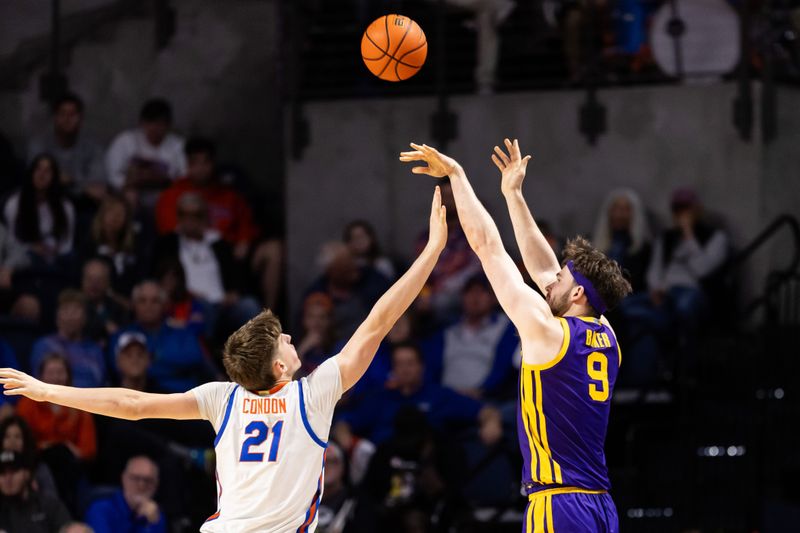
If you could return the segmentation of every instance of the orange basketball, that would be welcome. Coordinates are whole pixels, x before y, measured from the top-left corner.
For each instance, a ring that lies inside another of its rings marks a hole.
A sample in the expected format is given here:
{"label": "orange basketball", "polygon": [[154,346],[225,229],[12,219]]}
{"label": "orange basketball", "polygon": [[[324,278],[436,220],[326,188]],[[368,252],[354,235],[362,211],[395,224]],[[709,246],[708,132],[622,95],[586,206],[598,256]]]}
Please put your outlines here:
{"label": "orange basketball", "polygon": [[361,43],[361,52],[363,61],[372,74],[384,80],[391,81],[400,81],[408,79],[417,73],[424,64],[427,54],[427,42],[424,32],[418,24],[407,17],[401,15],[389,14],[381,17],[372,22],[364,33]]}

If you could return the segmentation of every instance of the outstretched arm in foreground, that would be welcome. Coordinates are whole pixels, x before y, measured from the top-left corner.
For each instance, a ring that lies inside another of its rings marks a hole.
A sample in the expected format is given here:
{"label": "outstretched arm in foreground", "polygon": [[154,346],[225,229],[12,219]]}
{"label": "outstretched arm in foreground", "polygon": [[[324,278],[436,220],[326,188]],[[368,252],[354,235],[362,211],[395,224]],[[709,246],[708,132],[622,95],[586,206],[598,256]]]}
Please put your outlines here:
{"label": "outstretched arm in foreground", "polygon": [[4,367],[0,372],[0,383],[4,388],[4,394],[8,396],[25,396],[36,401],[45,401],[101,415],[131,420],[137,420],[145,418],[195,419],[201,418],[193,392],[170,394],[153,394],[122,388],[78,388],[44,383],[20,371]]}
{"label": "outstretched arm in foreground", "polygon": [[559,324],[556,331],[551,325],[553,316],[545,300],[532,289],[525,284],[521,274],[503,246],[499,231],[491,217],[475,194],[461,166],[451,158],[426,145],[410,144],[415,151],[401,153],[400,159],[405,162],[422,161],[427,163],[428,167],[414,167],[411,172],[438,177],[449,176],[462,227],[470,245],[479,258],[501,306],[524,338],[540,335],[544,332],[550,337],[549,331],[553,331],[552,336],[563,336]]}
{"label": "outstretched arm in foreground", "polygon": [[371,363],[381,341],[418,295],[434,267],[447,241],[446,209],[441,203],[441,193],[438,185],[435,191],[431,210],[429,239],[427,244],[420,255],[405,274],[378,300],[365,321],[360,326],[337,357],[341,375],[343,390],[347,390],[359,380]]}
{"label": "outstretched arm in foreground", "polygon": [[561,269],[558,259],[533,218],[522,193],[522,184],[525,177],[527,164],[532,156],[521,157],[518,141],[505,139],[504,143],[508,154],[496,145],[491,159],[502,173],[501,189],[507,203],[517,243],[521,253],[525,267],[541,291],[545,293],[547,286],[556,280],[556,275]]}

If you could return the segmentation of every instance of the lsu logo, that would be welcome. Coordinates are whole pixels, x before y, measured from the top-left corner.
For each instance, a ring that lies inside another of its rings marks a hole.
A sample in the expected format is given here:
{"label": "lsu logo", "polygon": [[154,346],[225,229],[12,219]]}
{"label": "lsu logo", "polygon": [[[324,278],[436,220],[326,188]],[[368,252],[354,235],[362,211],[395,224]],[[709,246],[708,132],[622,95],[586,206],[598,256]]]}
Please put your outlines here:
{"label": "lsu logo", "polygon": [[405,24],[405,19],[401,17],[396,17],[394,20],[394,25],[401,27],[403,27]]}

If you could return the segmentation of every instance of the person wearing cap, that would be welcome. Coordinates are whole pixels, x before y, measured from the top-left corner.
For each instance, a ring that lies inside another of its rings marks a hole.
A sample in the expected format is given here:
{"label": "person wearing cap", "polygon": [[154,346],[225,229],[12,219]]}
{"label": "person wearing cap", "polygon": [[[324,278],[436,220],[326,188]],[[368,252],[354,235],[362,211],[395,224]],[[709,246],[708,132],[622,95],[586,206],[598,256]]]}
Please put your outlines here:
{"label": "person wearing cap", "polygon": [[132,533],[166,533],[167,529],[165,517],[159,505],[155,500],[155,495],[159,486],[159,469],[155,462],[146,456],[136,456],[129,459],[121,477],[121,489],[112,496],[95,501],[89,508],[86,514],[86,521],[96,533],[113,533],[121,531]]}
{"label": "person wearing cap", "polygon": [[147,340],[144,334],[136,331],[128,331],[121,334],[116,346],[115,355],[119,380],[119,386],[144,392],[157,392],[150,387],[147,374],[152,359],[147,347]]}
{"label": "person wearing cap", "polygon": [[462,315],[459,321],[438,331],[423,346],[428,372],[432,379],[463,394],[477,398],[493,397],[500,394],[512,371],[512,359],[519,341],[513,325],[505,314],[496,310],[497,302],[488,280],[482,272],[468,279],[462,291]]}
{"label": "person wearing cap", "polygon": [[69,513],[63,503],[56,497],[36,491],[32,484],[32,466],[22,454],[12,451],[1,451],[0,456],[0,531],[32,533],[54,533],[71,521]]}

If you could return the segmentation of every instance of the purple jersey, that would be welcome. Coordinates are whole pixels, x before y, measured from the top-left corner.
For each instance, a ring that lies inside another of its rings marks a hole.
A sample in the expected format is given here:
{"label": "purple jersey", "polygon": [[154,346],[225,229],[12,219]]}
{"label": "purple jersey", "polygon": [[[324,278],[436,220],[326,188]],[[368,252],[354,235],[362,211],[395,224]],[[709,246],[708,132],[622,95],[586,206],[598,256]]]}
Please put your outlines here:
{"label": "purple jersey", "polygon": [[611,396],[621,360],[621,353],[612,330],[593,317],[571,317],[559,318],[564,330],[564,339],[560,350],[554,360],[543,365],[522,364],[520,371],[518,413],[517,418],[518,436],[523,459],[523,483],[528,494],[557,486],[567,486],[590,490],[609,490],[610,486],[604,454],[604,444],[609,416]]}

